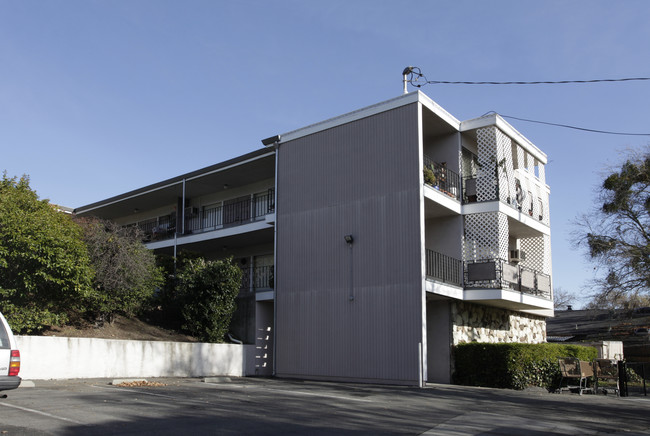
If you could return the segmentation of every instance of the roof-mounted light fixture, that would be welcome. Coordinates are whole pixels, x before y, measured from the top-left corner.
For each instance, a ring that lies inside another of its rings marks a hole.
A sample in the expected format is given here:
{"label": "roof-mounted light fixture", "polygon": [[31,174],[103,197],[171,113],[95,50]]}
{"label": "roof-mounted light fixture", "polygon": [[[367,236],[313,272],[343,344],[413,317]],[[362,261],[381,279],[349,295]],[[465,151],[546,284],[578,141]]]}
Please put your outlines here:
{"label": "roof-mounted light fixture", "polygon": [[261,141],[264,146],[267,146],[274,145],[280,142],[281,138],[281,135],[277,135],[264,139]]}

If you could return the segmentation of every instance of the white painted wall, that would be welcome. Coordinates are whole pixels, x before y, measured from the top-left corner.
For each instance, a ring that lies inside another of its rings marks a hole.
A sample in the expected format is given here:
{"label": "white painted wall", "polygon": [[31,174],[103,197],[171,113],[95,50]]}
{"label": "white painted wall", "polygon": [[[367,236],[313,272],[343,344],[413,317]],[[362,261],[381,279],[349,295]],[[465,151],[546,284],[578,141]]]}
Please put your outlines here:
{"label": "white painted wall", "polygon": [[21,368],[19,376],[30,380],[41,379],[108,378],[231,376],[245,376],[248,372],[247,368],[254,367],[255,345],[165,342],[159,341],[139,341],[32,336],[16,336],[21,356]]}

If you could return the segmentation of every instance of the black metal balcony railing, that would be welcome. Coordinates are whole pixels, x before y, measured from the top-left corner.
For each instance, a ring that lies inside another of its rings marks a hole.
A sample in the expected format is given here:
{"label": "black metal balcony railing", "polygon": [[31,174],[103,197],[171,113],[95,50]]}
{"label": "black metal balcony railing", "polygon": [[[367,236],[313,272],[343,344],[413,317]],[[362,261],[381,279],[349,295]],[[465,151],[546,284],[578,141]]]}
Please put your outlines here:
{"label": "black metal balcony railing", "polygon": [[274,289],[274,266],[270,266],[244,267],[240,267],[242,271],[242,280],[240,288],[241,292],[256,292]]}
{"label": "black metal balcony railing", "polygon": [[438,163],[426,155],[424,155],[424,180],[427,185],[439,190],[443,193],[458,201],[461,199],[461,180],[459,175],[446,167],[446,165]]}
{"label": "black metal balcony railing", "polygon": [[[266,215],[274,211],[275,196],[273,188],[265,192],[224,201],[223,204],[200,209],[189,207],[185,209],[184,231],[179,228],[178,234],[199,233],[227,227],[242,225],[262,219]],[[173,238],[177,231],[177,223],[181,219],[176,213],[138,222],[137,226],[144,232],[144,242]]]}
{"label": "black metal balcony railing", "polygon": [[479,288],[512,289],[526,294],[533,295],[548,299],[552,298],[550,276],[526,267],[509,263],[502,259],[485,259],[465,263],[464,276],[464,282],[465,288]]}
{"label": "black metal balcony railing", "polygon": [[176,216],[171,214],[139,222],[137,225],[143,233],[145,242],[156,240],[166,239],[174,236],[176,229]]}
{"label": "black metal balcony railing", "polygon": [[462,286],[462,273],[463,269],[462,265],[462,261],[428,249],[426,251],[426,273],[427,277],[447,283]]}

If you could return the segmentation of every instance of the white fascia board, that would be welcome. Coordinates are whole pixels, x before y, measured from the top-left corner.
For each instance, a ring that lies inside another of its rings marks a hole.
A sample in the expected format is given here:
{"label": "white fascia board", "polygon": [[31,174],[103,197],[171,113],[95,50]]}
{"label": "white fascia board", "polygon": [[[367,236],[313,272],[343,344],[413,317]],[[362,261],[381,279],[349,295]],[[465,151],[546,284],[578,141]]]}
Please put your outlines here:
{"label": "white fascia board", "polygon": [[418,91],[419,99],[420,103],[457,130],[460,131],[461,126],[461,122],[424,93]]}
{"label": "white fascia board", "polygon": [[496,126],[507,135],[514,140],[539,161],[543,164],[547,164],[547,155],[543,152],[528,139],[500,116],[497,114],[492,114],[460,122],[460,131],[463,132],[491,126]]}
{"label": "white fascia board", "polygon": [[516,310],[549,310],[553,309],[553,301],[541,298],[516,291],[503,289],[470,289],[464,291],[464,300],[479,303],[483,302],[495,306],[512,308]]}
{"label": "white fascia board", "polygon": [[[271,227],[265,220],[255,221],[255,222],[238,226],[223,228],[211,231],[193,234],[179,235],[176,239],[176,245],[183,245],[231,236],[262,230]],[[164,240],[146,243],[145,246],[149,249],[153,250],[162,248],[173,247],[175,242],[174,238]]]}
{"label": "white fascia board", "polygon": [[247,164],[251,162],[271,156],[275,155],[275,150],[272,150],[267,153],[257,156],[251,158],[243,161],[234,163],[230,165],[203,173],[185,179],[186,181],[190,181],[194,180],[213,174],[225,171],[226,170]]}
{"label": "white fascia board", "polygon": [[461,203],[452,198],[436,189],[430,186],[425,184],[424,187],[424,194],[425,198],[433,201],[438,204],[442,205],[451,211],[457,214],[461,214]]}
{"label": "white fascia board", "polygon": [[459,300],[463,300],[463,288],[461,287],[450,285],[427,279],[425,282],[425,288],[426,292],[447,297]]}
{"label": "white fascia board", "polygon": [[397,108],[418,102],[424,105],[441,118],[458,130],[461,122],[454,117],[427,96],[420,91],[410,93],[348,113],[289,132],[280,135],[282,143],[294,140],[322,131],[358,120]]}
{"label": "white fascia board", "polygon": [[494,212],[498,212],[500,208],[500,201],[496,200],[492,200],[494,201],[489,201],[469,203],[462,204],[461,209],[461,213],[464,215],[473,214]]}
{"label": "white fascia board", "polygon": [[274,297],[274,291],[272,290],[268,290],[270,291],[266,291],[256,292],[256,301],[273,301]]}

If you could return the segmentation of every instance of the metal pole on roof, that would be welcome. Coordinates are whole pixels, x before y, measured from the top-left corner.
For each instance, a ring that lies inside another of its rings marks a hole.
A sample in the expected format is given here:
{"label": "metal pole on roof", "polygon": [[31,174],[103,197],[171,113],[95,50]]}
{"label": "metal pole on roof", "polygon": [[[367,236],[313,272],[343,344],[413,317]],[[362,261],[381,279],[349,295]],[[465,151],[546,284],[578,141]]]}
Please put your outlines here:
{"label": "metal pole on roof", "polygon": [[403,94],[407,94],[408,92],[407,85],[408,81],[407,76],[412,72],[413,68],[414,67],[410,66],[404,69],[402,74],[403,76]]}

